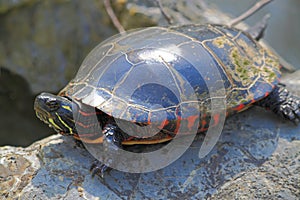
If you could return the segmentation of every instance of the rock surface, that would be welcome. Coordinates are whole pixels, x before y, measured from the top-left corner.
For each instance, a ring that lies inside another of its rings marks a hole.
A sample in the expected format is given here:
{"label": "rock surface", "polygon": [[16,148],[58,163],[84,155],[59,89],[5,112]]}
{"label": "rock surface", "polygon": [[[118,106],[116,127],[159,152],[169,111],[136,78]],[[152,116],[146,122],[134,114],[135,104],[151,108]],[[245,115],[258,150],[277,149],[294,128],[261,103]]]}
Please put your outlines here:
{"label": "rock surface", "polygon": [[212,199],[228,199],[232,198],[241,199],[300,199],[300,127],[277,118],[271,113],[260,108],[254,108],[229,118],[226,123],[219,141],[213,149],[206,157],[201,159],[197,156],[204,136],[200,135],[184,154],[175,162],[163,169],[143,174],[132,174],[113,170],[104,175],[103,179],[96,177],[92,178],[89,172],[90,164],[95,160],[86,150],[76,146],[72,138],[55,135],[37,142],[26,148],[22,148],[6,146],[0,149],[1,159],[0,163],[1,175],[0,180],[1,196],[10,199],[18,197],[22,199],[151,199],[155,198],[166,199],[199,199],[203,198]]}
{"label": "rock surface", "polygon": [[[28,0],[23,0],[9,1],[1,1],[0,6],[1,20],[0,18],[1,32],[0,57],[0,65],[4,66],[13,72],[22,76],[28,81],[33,92],[37,93],[45,90],[55,92],[59,90],[72,78],[82,62],[84,58],[90,51],[95,46],[108,37],[117,33],[116,29],[111,24],[103,5],[103,1],[92,0],[87,3],[85,1],[75,0],[71,1],[67,0],[50,1]],[[140,27],[142,22],[144,26],[155,25],[147,19],[133,13],[131,18],[127,17],[128,22],[135,19],[135,27]],[[118,8],[123,14],[129,16],[126,4],[119,3]]]}

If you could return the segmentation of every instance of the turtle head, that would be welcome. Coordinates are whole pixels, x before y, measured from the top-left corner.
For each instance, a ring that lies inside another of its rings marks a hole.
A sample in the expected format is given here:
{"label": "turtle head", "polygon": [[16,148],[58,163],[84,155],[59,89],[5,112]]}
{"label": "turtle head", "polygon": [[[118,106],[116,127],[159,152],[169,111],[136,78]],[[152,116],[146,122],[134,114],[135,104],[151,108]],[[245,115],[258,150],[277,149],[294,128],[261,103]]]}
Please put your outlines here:
{"label": "turtle head", "polygon": [[66,97],[58,96],[48,93],[41,93],[41,94],[37,96],[35,100],[34,107],[37,117],[41,120],[47,124],[57,132],[61,134],[67,135],[71,135],[76,132],[76,130],[73,115],[73,110],[76,110],[78,106],[76,103]]}

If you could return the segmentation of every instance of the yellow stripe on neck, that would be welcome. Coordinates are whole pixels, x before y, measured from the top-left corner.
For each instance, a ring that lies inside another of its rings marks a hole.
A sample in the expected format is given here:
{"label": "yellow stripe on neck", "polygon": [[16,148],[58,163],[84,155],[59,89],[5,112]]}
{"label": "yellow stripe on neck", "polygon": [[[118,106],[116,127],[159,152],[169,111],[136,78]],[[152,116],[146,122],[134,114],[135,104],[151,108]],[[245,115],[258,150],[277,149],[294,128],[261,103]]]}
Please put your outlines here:
{"label": "yellow stripe on neck", "polygon": [[[73,134],[73,132],[72,128],[67,125],[67,123],[65,123],[57,113],[55,113],[60,122],[67,128],[69,129],[70,134]],[[60,128],[60,130],[61,130],[61,129]]]}
{"label": "yellow stripe on neck", "polygon": [[56,124],[55,124],[54,120],[51,118],[48,119],[48,120],[50,123],[52,125],[56,128],[60,130],[63,130]]}

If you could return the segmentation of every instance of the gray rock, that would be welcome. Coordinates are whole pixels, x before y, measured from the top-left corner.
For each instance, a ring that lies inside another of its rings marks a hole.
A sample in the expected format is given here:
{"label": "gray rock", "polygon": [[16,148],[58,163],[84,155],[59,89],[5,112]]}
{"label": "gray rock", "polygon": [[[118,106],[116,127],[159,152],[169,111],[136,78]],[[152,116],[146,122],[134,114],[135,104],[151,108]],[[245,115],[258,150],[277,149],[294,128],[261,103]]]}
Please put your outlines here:
{"label": "gray rock", "polygon": [[5,13],[14,9],[19,8],[25,5],[26,6],[28,4],[33,3],[39,0],[12,0],[14,1],[8,0],[1,0],[0,3],[0,14]]}
{"label": "gray rock", "polygon": [[213,195],[213,199],[228,199],[232,198],[245,199],[284,199],[295,200],[300,198],[300,187],[299,189],[300,177],[299,154],[300,140],[291,142],[285,139],[281,139],[279,138],[276,149],[268,160],[260,166],[238,174],[229,181],[220,187],[217,194]]}
{"label": "gray rock", "polygon": [[[71,1],[66,0],[52,1],[22,0],[14,1],[0,1],[0,12],[2,12],[0,23],[1,29],[0,58],[0,65],[9,69],[9,70],[22,76],[28,81],[33,92],[37,93],[44,90],[56,92],[62,88],[69,80],[73,78],[84,58],[92,48],[108,37],[115,34],[117,32],[110,22],[103,5],[103,1],[91,0],[87,3],[84,1],[75,0]],[[136,18],[143,19],[143,25],[151,25],[148,20],[137,15],[133,15],[128,21],[135,19],[136,27],[141,26],[141,22]],[[124,16],[129,13],[124,3],[117,8]]]}
{"label": "gray rock", "polygon": [[143,174],[133,174],[112,170],[106,174],[103,179],[97,176],[92,179],[89,169],[94,159],[86,150],[76,146],[72,138],[55,135],[37,142],[26,148],[11,147],[7,146],[0,149],[1,159],[0,167],[1,171],[0,193],[5,198],[36,199],[151,199],[155,198],[166,199],[185,199],[189,198],[196,199],[207,198],[218,199],[222,198],[251,199],[259,199],[263,198],[274,199],[299,199],[300,195],[300,164],[299,160],[300,150],[300,127],[280,119],[271,113],[260,108],[254,108],[229,118],[226,123],[219,141],[210,153],[203,160],[198,157],[199,148],[204,136],[200,135],[184,154],[175,162],[163,169]]}
{"label": "gray rock", "polygon": [[298,96],[300,96],[300,92],[299,88],[300,82],[300,70],[298,70],[293,73],[288,74],[284,74],[284,76],[282,78],[281,82],[285,84],[291,92],[292,92]]}

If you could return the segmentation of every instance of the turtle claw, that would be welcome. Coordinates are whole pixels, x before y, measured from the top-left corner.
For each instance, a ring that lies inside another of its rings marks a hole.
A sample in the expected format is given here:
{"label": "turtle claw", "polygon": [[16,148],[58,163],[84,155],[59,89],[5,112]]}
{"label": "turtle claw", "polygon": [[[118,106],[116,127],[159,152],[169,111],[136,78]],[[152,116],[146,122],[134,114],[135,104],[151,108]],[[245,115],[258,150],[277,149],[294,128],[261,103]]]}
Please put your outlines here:
{"label": "turtle claw", "polygon": [[291,121],[297,125],[300,121],[300,100],[296,98],[299,98],[297,97],[293,97],[293,95],[291,99],[290,97],[285,103],[286,104],[281,105],[280,109],[284,118],[286,118]]}
{"label": "turtle claw", "polygon": [[95,160],[91,166],[90,168],[91,176],[94,177],[96,176],[94,175],[98,175],[98,176],[103,179],[104,177],[105,172],[109,170],[110,168],[111,170],[111,168],[97,160]]}
{"label": "turtle claw", "polygon": [[286,88],[281,88],[283,87],[279,85],[278,94],[279,96],[278,112],[283,118],[287,119],[295,124],[298,124],[300,120],[300,98],[291,94]]}
{"label": "turtle claw", "polygon": [[300,98],[297,96],[292,95],[285,87],[283,84],[279,84],[279,85],[275,87],[273,91],[270,94],[270,95],[263,99],[255,103],[258,105],[266,108],[271,110],[283,118],[288,120],[292,122],[297,125],[300,121]]}
{"label": "turtle claw", "polygon": [[96,174],[97,175],[102,178],[104,177],[105,172],[112,169],[110,166],[113,166],[113,163],[117,160],[114,160],[114,157],[116,153],[117,153],[119,148],[122,148],[121,142],[118,134],[114,134],[118,131],[117,127],[113,124],[107,123],[103,129],[104,138],[103,145],[103,151],[107,152],[105,158],[104,156],[102,162],[98,160],[95,160],[91,166],[90,169],[93,178]]}

